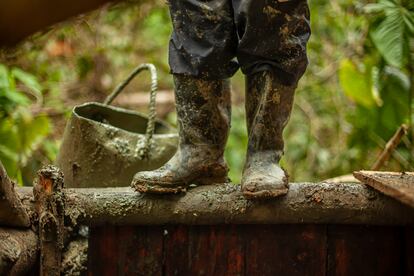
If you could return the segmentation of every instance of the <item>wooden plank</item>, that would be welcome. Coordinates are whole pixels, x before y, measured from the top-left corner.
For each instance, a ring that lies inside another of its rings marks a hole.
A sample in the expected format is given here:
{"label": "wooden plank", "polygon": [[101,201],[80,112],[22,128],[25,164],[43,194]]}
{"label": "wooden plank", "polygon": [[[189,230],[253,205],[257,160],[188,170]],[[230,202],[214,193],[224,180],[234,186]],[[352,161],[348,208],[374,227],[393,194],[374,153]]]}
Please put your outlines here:
{"label": "wooden plank", "polygon": [[88,275],[101,275],[103,276],[118,275],[118,264],[117,266],[118,258],[118,242],[115,238],[117,233],[116,227],[112,226],[105,226],[97,228],[91,228],[90,233],[88,252]]}
{"label": "wooden plank", "polygon": [[161,227],[142,226],[138,227],[124,226],[125,227],[105,226],[98,228],[93,228],[90,234],[88,260],[88,275],[162,275],[163,245],[163,231]]}
{"label": "wooden plank", "polygon": [[414,276],[414,227],[412,226],[410,227],[406,227],[405,232],[405,243],[404,241],[405,247],[405,275],[407,275]]}
{"label": "wooden plank", "polygon": [[400,173],[392,172],[384,172],[364,171],[354,172],[354,176],[359,180],[365,184],[370,186],[375,189],[397,200],[414,208],[414,172],[404,172]]}
{"label": "wooden plank", "polygon": [[372,226],[368,227],[364,226],[328,226],[328,271],[327,275],[334,275],[338,276],[347,275],[357,276],[376,275],[403,275],[404,269],[402,264],[404,259],[403,248],[403,240],[401,228],[397,227],[392,227]]}
{"label": "wooden plank", "polygon": [[348,226],[341,225],[333,226],[296,224],[297,225],[238,225],[192,226],[183,225],[162,227],[152,226],[120,227],[108,226],[92,229],[90,238],[88,275],[353,275],[413,275],[414,269],[414,227]]}
{"label": "wooden plank", "polygon": [[[189,260],[190,256],[188,248],[189,246],[189,226],[179,225],[181,226],[171,226],[166,229],[167,233],[165,237],[164,249],[165,260],[164,258],[165,271],[166,275],[184,275],[188,274],[189,270]],[[179,254],[176,253],[179,252]]]}
{"label": "wooden plank", "polygon": [[232,226],[181,226],[169,228],[165,243],[165,275],[235,275],[244,275],[244,244],[242,235],[240,230],[241,226]]}
{"label": "wooden plank", "polygon": [[246,240],[245,262],[246,268],[246,275],[325,275],[326,261],[326,226],[304,225],[257,225],[255,226],[246,226],[245,238]]}

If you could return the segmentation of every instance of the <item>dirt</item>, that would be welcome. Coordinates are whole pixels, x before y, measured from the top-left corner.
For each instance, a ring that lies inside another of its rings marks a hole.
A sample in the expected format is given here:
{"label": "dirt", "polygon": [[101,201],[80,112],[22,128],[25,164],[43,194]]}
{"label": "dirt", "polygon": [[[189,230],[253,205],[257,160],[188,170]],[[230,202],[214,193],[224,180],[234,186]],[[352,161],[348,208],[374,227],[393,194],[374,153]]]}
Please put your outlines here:
{"label": "dirt", "polygon": [[87,263],[88,241],[86,238],[80,238],[71,242],[68,246],[63,256],[62,265],[62,274],[69,276],[85,275],[87,268]]}

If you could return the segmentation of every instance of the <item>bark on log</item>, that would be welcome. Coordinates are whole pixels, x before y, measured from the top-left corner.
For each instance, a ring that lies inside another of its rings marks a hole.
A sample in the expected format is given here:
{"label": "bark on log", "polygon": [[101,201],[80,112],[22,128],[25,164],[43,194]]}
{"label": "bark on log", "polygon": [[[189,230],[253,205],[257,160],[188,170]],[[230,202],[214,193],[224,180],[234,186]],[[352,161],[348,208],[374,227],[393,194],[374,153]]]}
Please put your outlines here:
{"label": "bark on log", "polygon": [[47,166],[38,172],[38,178],[34,187],[35,206],[39,219],[39,230],[40,256],[40,275],[60,276],[61,272],[61,265],[63,244],[64,232],[64,223],[65,201],[63,190],[63,174],[60,170],[53,166]]}
{"label": "bark on log", "polygon": [[0,275],[26,275],[36,263],[38,252],[38,242],[37,235],[31,230],[22,230],[6,228],[0,228]]}
{"label": "bark on log", "polygon": [[[384,225],[401,225],[414,224],[414,210],[359,183],[291,183],[290,191],[287,196],[268,201],[257,202],[244,199],[238,185],[229,184],[213,186],[202,186],[189,190],[186,195],[166,196],[141,195],[128,188],[78,189],[65,189],[66,201],[65,216],[75,224],[78,223],[92,226],[105,224],[126,225],[153,225],[176,224],[204,225],[213,224],[289,224],[294,223]],[[30,198],[30,192],[25,189],[18,190],[26,198]],[[31,205],[30,200],[24,200],[25,204]]]}
{"label": "bark on log", "polygon": [[67,249],[63,255],[62,264],[62,275],[68,275],[66,276],[77,275],[86,275],[87,270],[88,252],[88,239],[84,238],[79,238],[69,243]]}
{"label": "bark on log", "polygon": [[20,199],[16,193],[14,188],[14,184],[7,175],[7,174],[0,160],[0,225],[6,226],[23,227],[30,227],[30,220],[28,215],[22,204]]}

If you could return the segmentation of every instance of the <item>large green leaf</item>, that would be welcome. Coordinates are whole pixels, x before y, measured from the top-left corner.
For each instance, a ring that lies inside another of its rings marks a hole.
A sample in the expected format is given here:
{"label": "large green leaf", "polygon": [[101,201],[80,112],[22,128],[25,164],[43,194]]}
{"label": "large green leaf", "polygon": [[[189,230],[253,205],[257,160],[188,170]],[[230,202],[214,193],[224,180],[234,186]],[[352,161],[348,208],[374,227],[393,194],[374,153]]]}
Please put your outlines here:
{"label": "large green leaf", "polygon": [[376,105],[375,91],[372,82],[372,75],[370,71],[366,72],[361,72],[353,62],[348,59],[345,59],[341,61],[339,72],[339,78],[340,84],[346,96],[356,103],[360,105],[368,108]]}
{"label": "large green leaf", "polygon": [[378,25],[373,27],[370,35],[375,46],[384,58],[389,64],[399,68],[404,67],[406,60],[408,42],[407,37],[414,33],[414,11],[408,6],[401,3],[401,1],[389,0],[382,0],[377,4],[371,4],[366,7],[366,11],[373,12],[382,12],[384,15],[383,19]]}
{"label": "large green leaf", "polygon": [[402,72],[396,69],[387,67],[384,71],[382,79],[381,95],[384,100],[384,105],[379,110],[379,124],[377,129],[378,135],[388,140],[387,136],[391,136],[400,125],[408,122],[409,110],[409,100],[410,96],[409,83],[409,78]]}
{"label": "large green leaf", "polygon": [[384,21],[380,23],[378,27],[374,28],[371,34],[372,39],[376,47],[381,54],[388,63],[399,68],[402,67],[404,60],[404,23],[403,19],[398,12],[392,12]]}

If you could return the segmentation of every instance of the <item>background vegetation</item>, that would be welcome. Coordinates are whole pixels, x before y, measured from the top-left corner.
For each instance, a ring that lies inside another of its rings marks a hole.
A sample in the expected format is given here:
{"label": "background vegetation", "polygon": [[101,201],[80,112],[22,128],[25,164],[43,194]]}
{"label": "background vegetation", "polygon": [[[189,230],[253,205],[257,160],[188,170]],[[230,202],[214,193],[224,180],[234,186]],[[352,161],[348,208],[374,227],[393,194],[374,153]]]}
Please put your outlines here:
{"label": "background vegetation", "polygon": [[[286,133],[286,155],[283,160],[294,181],[315,181],[349,173],[354,170],[370,168],[389,139],[402,123],[413,125],[414,51],[414,2],[410,0],[353,1],[349,0],[312,0],[311,5],[313,35],[309,44],[310,66],[298,89],[293,115]],[[159,115],[175,124],[171,77],[168,73],[167,50],[171,29],[167,7],[163,1],[152,0],[138,6],[131,3],[105,7],[100,10],[57,26],[45,33],[39,34],[26,41],[15,49],[0,54],[0,158],[10,174],[21,183],[30,183],[34,172],[41,164],[53,162],[56,156],[66,121],[74,105],[88,101],[102,101],[115,85],[123,79],[134,66],[144,62],[155,63],[160,72]],[[247,140],[244,115],[244,91],[243,76],[239,74],[233,79],[233,125],[226,156],[231,166],[231,177],[235,182],[239,182]],[[133,82],[118,103],[136,109],[145,109],[149,78],[142,76]],[[412,140],[409,135],[405,137],[384,170],[413,170]]]}

